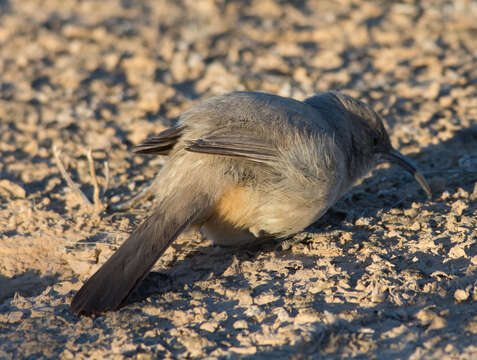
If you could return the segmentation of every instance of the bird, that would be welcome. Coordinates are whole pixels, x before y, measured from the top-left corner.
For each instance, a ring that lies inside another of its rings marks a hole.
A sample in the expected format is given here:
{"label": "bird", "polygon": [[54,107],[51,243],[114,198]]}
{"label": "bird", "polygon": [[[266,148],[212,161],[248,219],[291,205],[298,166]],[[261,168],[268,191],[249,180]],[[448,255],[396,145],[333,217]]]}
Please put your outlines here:
{"label": "bird", "polygon": [[411,161],[392,146],[381,117],[367,105],[358,99],[337,91],[329,91],[316,94],[302,101],[261,92],[237,91],[209,98],[183,112],[175,125],[138,145],[133,151],[138,154],[168,155],[168,159],[158,173],[148,191],[140,194],[126,206],[131,206],[152,193],[155,197],[155,207],[147,218],[131,233],[129,237],[81,288],[72,299],[71,310],[78,315],[94,316],[121,308],[171,243],[187,228],[199,230],[217,245],[237,247],[258,243],[268,239],[287,239],[315,222],[359,180],[379,163],[390,162],[398,165],[411,174],[431,199],[431,189],[422,174]]}

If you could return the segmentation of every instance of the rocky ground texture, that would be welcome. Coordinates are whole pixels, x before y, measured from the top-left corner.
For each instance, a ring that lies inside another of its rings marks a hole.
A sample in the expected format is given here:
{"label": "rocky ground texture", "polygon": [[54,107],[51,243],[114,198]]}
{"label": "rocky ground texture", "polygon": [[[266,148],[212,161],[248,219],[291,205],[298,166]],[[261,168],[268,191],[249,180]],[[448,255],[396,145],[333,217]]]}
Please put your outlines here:
{"label": "rocky ground texture", "polygon": [[[477,348],[477,1],[387,1],[341,0],[337,1],[115,0],[0,0],[0,359],[39,358],[279,358],[476,359]],[[181,112],[204,98],[234,90],[258,90],[303,99],[317,92],[338,89],[366,101],[385,118],[394,145],[417,163],[433,187],[434,199],[428,200],[416,182],[396,167],[381,166],[359,184],[321,219],[291,242],[235,251],[216,247],[198,234],[183,235],[165,254],[125,309],[93,319],[73,316],[68,307],[73,294],[148,213],[152,199],[127,213],[107,212],[105,206],[130,198],[151,181],[165,159],[135,156],[130,152],[134,145],[169,126]],[[60,172],[60,163],[89,200],[91,206],[69,186]]]}

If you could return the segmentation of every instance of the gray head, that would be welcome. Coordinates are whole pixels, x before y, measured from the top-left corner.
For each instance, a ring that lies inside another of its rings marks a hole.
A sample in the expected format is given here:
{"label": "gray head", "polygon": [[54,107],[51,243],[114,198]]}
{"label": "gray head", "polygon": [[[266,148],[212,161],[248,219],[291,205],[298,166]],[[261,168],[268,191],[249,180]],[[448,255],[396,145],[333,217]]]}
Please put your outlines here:
{"label": "gray head", "polygon": [[348,142],[351,144],[349,157],[354,168],[361,169],[366,172],[379,163],[388,161],[395,164],[399,165],[412,175],[421,186],[430,199],[432,196],[431,189],[423,176],[410,160],[392,147],[388,134],[379,115],[368,106],[360,101],[347,95],[335,92],[330,92],[329,94],[346,110],[344,115],[347,120],[346,128],[350,129]]}

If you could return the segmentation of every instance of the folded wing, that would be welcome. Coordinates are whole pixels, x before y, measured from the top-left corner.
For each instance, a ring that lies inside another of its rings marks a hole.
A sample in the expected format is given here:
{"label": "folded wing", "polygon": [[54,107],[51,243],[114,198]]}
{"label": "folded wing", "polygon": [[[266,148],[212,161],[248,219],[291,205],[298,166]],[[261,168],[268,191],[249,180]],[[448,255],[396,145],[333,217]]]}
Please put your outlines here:
{"label": "folded wing", "polygon": [[269,143],[261,139],[253,137],[249,135],[237,133],[238,134],[210,135],[196,140],[188,141],[186,144],[186,150],[192,152],[240,158],[260,163],[272,164],[276,161],[279,154],[276,147]]}
{"label": "folded wing", "polygon": [[149,138],[134,148],[133,152],[140,154],[149,154],[168,155],[181,136],[182,136],[185,128],[184,126],[173,126],[155,136]]}

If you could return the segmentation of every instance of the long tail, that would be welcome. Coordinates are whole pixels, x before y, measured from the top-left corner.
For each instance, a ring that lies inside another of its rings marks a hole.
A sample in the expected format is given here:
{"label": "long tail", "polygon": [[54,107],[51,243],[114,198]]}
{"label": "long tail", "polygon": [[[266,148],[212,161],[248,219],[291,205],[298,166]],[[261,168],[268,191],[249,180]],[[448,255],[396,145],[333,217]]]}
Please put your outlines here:
{"label": "long tail", "polygon": [[129,296],[137,287],[150,271],[154,264],[167,248],[188,226],[206,213],[210,206],[210,200],[208,196],[195,193],[188,193],[175,194],[162,200],[151,216],[138,226],[128,239],[122,245],[94,275],[88,280],[74,297],[71,303],[71,308],[74,313],[87,315],[98,314],[111,310],[115,310],[123,305]]}

